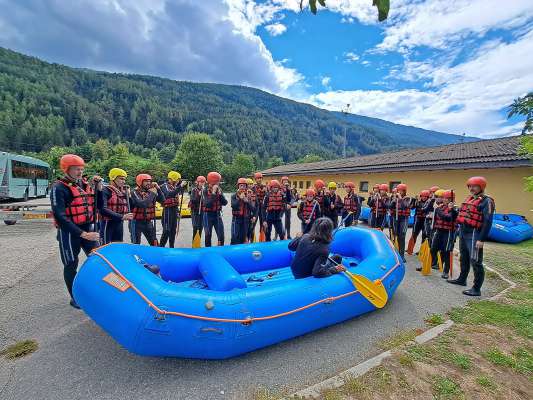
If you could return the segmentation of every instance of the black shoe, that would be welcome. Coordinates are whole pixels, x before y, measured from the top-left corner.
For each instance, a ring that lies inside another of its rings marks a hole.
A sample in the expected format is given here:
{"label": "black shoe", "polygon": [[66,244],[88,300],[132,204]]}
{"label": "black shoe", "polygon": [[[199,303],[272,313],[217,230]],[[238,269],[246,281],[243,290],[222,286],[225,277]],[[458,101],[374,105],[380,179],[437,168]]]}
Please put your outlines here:
{"label": "black shoe", "polygon": [[439,268],[439,266],[437,265],[433,265],[432,264],[431,269],[436,270],[440,269]]}
{"label": "black shoe", "polygon": [[462,292],[464,295],[471,296],[481,296],[481,293],[479,289],[471,288],[472,289],[465,290]]}
{"label": "black shoe", "polygon": [[462,286],[466,286],[466,282],[461,281],[457,279],[453,279],[455,280],[447,280],[448,283]]}
{"label": "black shoe", "polygon": [[69,304],[74,308],[77,309],[81,309],[81,308],[76,302],[74,299],[71,299]]}
{"label": "black shoe", "polygon": [[422,267],[416,267],[416,271],[422,271]]}
{"label": "black shoe", "polygon": [[441,278],[446,279],[450,278],[449,277],[448,273],[442,273]]}

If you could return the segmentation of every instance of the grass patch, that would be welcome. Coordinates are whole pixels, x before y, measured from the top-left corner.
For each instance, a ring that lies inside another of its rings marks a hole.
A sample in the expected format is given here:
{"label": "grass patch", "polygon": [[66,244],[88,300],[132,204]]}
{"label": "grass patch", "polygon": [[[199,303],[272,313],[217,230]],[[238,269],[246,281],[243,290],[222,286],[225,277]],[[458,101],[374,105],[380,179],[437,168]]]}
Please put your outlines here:
{"label": "grass patch", "polygon": [[326,389],[321,392],[321,399],[324,400],[341,400],[344,398],[343,397],[340,391],[336,389]]}
{"label": "grass patch", "polygon": [[448,378],[444,377],[435,377],[432,386],[433,393],[436,399],[440,400],[453,399],[460,399],[465,397],[459,385],[452,380]]}
{"label": "grass patch", "polygon": [[342,388],[342,389],[345,394],[352,395],[356,395],[359,397],[365,393],[367,392],[367,386],[363,383],[361,379],[356,377],[351,377],[346,379]]}
{"label": "grass patch", "polygon": [[466,354],[450,353],[449,358],[450,362],[460,368],[464,370],[470,370],[472,365],[472,362],[470,358]]}
{"label": "grass patch", "polygon": [[431,352],[430,351],[426,346],[420,345],[412,345],[414,346],[410,346],[406,349],[406,353],[415,361],[424,361],[429,360],[431,356]]}
{"label": "grass patch", "polygon": [[496,383],[490,377],[486,375],[482,375],[476,378],[476,383],[480,386],[490,391],[494,391],[497,387]]}
{"label": "grass patch", "polygon": [[8,359],[17,359],[25,356],[30,354],[34,352],[38,349],[38,343],[34,340],[24,340],[9,346],[0,352],[0,356],[1,355]]}
{"label": "grass patch", "polygon": [[429,316],[425,319],[425,321],[426,323],[431,326],[436,326],[444,323],[445,321],[444,317],[442,315],[438,314],[433,314]]}
{"label": "grass patch", "polygon": [[413,340],[418,335],[418,331],[414,329],[408,330],[398,332],[387,338],[383,340],[379,343],[379,347],[384,350],[387,350],[398,347],[408,342]]}
{"label": "grass patch", "polygon": [[487,360],[496,365],[510,368],[520,373],[527,375],[533,375],[533,355],[531,349],[520,347],[515,349],[511,355],[506,354],[496,348],[492,348],[481,354],[487,359]]}

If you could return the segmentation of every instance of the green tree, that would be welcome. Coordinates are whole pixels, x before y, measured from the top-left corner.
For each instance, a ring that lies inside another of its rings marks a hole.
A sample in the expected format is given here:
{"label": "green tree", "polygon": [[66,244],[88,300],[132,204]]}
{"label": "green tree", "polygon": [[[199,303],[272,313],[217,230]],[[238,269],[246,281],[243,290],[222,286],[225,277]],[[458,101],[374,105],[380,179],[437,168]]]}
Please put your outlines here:
{"label": "green tree", "polygon": [[308,154],[303,157],[297,160],[296,159],[296,163],[308,163],[322,161],[323,159],[321,156],[313,154]]}
{"label": "green tree", "polygon": [[175,158],[171,164],[178,169],[184,178],[191,180],[195,179],[198,175],[202,175],[206,176],[209,171],[220,171],[223,165],[223,156],[220,143],[204,133],[192,132],[183,136]]}
{"label": "green tree", "polygon": [[[378,11],[378,19],[380,22],[387,19],[390,7],[390,0],[372,0],[373,6],[377,7]],[[326,7],[326,0],[308,0],[307,2],[310,9],[312,13],[316,15],[318,10],[317,3],[319,3],[322,7]],[[300,0],[300,9],[303,10],[304,6],[304,0]]]}
{"label": "green tree", "polygon": [[266,163],[267,168],[270,168],[282,165],[284,164],[283,159],[280,157],[270,157],[267,161],[267,165]]}
{"label": "green tree", "polygon": [[[531,158],[529,159],[533,160],[533,137],[530,133],[529,135],[524,135],[522,138],[522,145],[521,150],[520,150],[522,154],[526,154]],[[527,191],[533,192],[533,176],[530,176],[525,178],[526,182],[525,186]]]}
{"label": "green tree", "polygon": [[523,135],[533,132],[533,92],[531,92],[524,96],[525,97],[520,97],[514,100],[513,104],[509,106],[509,110],[508,119],[515,115],[521,115],[527,117],[522,132]]}
{"label": "green tree", "polygon": [[238,153],[234,158],[230,164],[226,164],[222,169],[222,173],[225,184],[225,189],[231,190],[235,188],[238,178],[243,177],[247,177],[254,171],[255,167],[253,159],[253,156],[242,153]]}

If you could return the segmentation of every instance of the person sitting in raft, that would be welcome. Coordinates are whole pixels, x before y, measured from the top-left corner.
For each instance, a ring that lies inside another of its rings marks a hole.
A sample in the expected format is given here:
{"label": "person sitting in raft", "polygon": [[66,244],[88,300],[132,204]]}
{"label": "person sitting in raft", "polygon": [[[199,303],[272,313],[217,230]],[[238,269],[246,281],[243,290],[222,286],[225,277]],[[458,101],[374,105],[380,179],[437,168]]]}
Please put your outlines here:
{"label": "person sitting in raft", "polygon": [[296,252],[291,264],[291,269],[295,279],[305,278],[310,276],[319,277],[327,277],[346,270],[341,264],[342,258],[339,254],[329,257],[329,247],[332,240],[333,223],[328,217],[323,217],[316,220],[313,224],[309,233],[305,234],[299,233],[288,245],[289,250]]}

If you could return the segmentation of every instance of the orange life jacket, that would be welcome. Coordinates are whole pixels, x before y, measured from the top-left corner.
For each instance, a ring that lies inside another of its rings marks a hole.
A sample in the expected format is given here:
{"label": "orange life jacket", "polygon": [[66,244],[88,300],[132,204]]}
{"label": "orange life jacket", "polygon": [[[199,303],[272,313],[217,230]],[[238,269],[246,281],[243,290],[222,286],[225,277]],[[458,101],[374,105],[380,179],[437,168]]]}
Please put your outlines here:
{"label": "orange life jacket", "polygon": [[[165,199],[162,205],[166,208],[169,207],[175,207],[179,206],[179,196],[172,196],[174,197],[165,198]],[[176,188],[176,186],[174,186],[167,182],[166,184],[169,191],[174,191]]]}
{"label": "orange life jacket", "polygon": [[457,223],[460,224],[466,225],[475,229],[480,229],[483,224],[483,214],[480,210],[479,207],[482,202],[486,197],[484,194],[477,196],[469,196],[466,201],[462,203],[457,219]]}
{"label": "orange life jacket", "polygon": [[266,206],[266,210],[269,211],[281,211],[283,208],[283,197],[282,193],[279,191],[276,193],[273,192],[268,194],[268,203]]}
{"label": "orange life jacket", "polygon": [[399,216],[403,216],[407,217],[410,216],[411,209],[410,208],[411,200],[408,196],[403,198],[395,200],[397,201],[397,215]]}
{"label": "orange life jacket", "polygon": [[[249,216],[250,212],[249,207],[247,203],[240,199],[239,200],[239,208],[237,209],[232,209],[232,215],[236,217],[240,217],[241,218]],[[242,193],[240,190],[237,194]]]}
{"label": "orange life jacket", "polygon": [[262,184],[256,184],[254,187],[254,191],[256,195],[258,201],[261,206],[263,203],[264,198],[266,195],[266,186]]}
{"label": "orange life jacket", "polygon": [[[119,214],[123,215],[127,213],[128,209],[126,193],[114,186],[110,185],[106,187],[111,191],[111,196],[107,202],[107,208],[112,211]],[[102,215],[103,220],[111,220],[109,216]]]}
{"label": "orange life jacket", "polygon": [[[60,179],[59,182],[69,188],[72,195],[72,200],[65,210],[66,217],[72,222],[77,225],[82,225],[94,222],[94,190],[86,183],[82,183],[82,187],[65,179]],[[55,220],[54,222],[57,228],[59,226]]]}
{"label": "orange life jacket", "polygon": [[[150,221],[155,219],[155,200],[150,206],[146,208],[138,207],[134,207],[132,211],[135,220],[146,221]],[[142,199],[146,199],[150,194],[150,192],[136,189],[135,191]]]}
{"label": "orange life jacket", "polygon": [[[218,194],[213,194],[211,190],[208,189],[205,193],[204,197],[204,201],[202,203],[202,212],[216,212],[221,211],[222,207],[220,201],[220,195]],[[208,203],[210,203],[210,206],[207,206]],[[212,200],[213,196],[215,198]]]}
{"label": "orange life jacket", "polygon": [[308,202],[307,200],[301,203],[302,212],[302,216],[304,220],[312,219],[310,218],[316,216],[316,208],[319,206],[317,201],[315,200]]}
{"label": "orange life jacket", "polygon": [[[436,211],[435,215],[433,228],[439,229],[450,230],[450,231],[455,229],[455,222],[453,221],[446,221],[440,217],[438,213]],[[445,207],[443,210],[444,214],[450,214],[450,209],[447,208],[448,207],[442,206]]]}
{"label": "orange life jacket", "polygon": [[344,205],[344,209],[348,212],[356,212],[360,207],[360,200],[358,196],[352,193],[353,194],[347,195],[344,199],[343,203]]}

